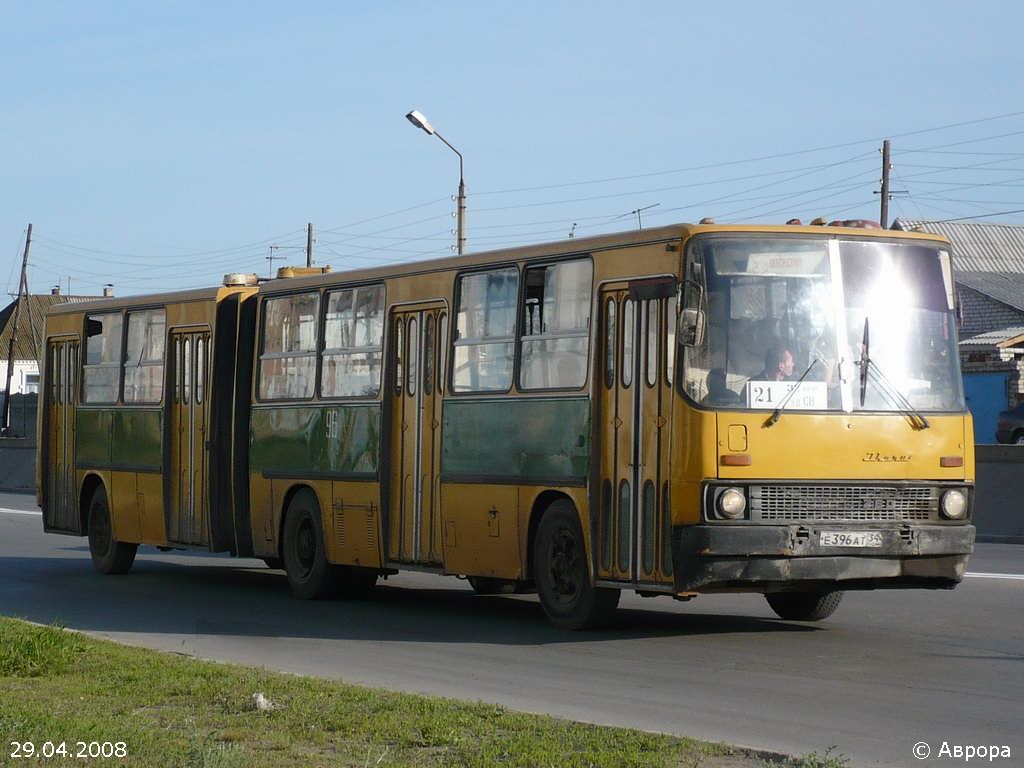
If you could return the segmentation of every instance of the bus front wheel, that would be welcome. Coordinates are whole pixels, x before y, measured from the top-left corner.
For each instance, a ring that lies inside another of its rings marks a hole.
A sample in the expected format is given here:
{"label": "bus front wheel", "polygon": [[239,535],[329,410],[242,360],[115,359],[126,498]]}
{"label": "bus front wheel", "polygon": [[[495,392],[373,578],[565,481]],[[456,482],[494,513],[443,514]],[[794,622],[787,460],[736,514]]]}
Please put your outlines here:
{"label": "bus front wheel", "polygon": [[137,551],[138,545],[116,541],[113,535],[110,510],[105,488],[99,484],[91,496],[88,507],[88,537],[90,552],[94,566],[98,572],[107,575],[118,575],[127,573],[132,567]]}
{"label": "bus front wheel", "polygon": [[843,596],[843,591],[829,591],[827,592],[791,592],[769,593],[765,597],[770,607],[780,618],[795,621],[819,621],[827,618],[832,615],[840,603]]}
{"label": "bus front wheel", "polygon": [[575,509],[569,501],[562,500],[551,505],[544,514],[537,529],[534,551],[534,574],[539,599],[550,622],[560,628],[572,630],[592,629],[605,625],[611,618],[620,598],[620,590],[595,587],[591,581],[583,534]]}

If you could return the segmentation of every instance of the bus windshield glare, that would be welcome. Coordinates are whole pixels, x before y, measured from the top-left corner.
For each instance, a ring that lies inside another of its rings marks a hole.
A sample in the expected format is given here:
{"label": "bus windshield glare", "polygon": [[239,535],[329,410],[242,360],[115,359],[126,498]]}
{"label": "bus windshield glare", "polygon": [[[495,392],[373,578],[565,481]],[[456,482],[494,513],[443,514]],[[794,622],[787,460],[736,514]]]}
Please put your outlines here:
{"label": "bus windshield glare", "polygon": [[933,245],[868,240],[708,237],[692,243],[689,277],[705,284],[701,302],[705,331],[699,344],[687,348],[681,387],[694,401],[711,408],[774,410],[784,403],[787,410],[899,412],[962,412],[965,408],[957,356],[951,268],[948,251]]}

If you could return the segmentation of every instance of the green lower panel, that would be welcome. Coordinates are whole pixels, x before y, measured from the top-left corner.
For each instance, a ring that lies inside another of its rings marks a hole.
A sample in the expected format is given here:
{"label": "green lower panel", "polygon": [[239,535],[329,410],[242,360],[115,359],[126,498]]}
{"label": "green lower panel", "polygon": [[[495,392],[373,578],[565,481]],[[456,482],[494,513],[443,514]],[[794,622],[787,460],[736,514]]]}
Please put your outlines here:
{"label": "green lower panel", "polygon": [[540,478],[580,483],[587,480],[591,447],[591,424],[589,399],[470,400],[445,401],[443,410],[442,471],[445,476],[468,479],[509,478]]}
{"label": "green lower panel", "polygon": [[95,467],[110,467],[111,461],[113,411],[109,409],[98,410],[79,408],[75,416],[75,456],[76,464]]}
{"label": "green lower panel", "polygon": [[113,412],[113,432],[112,463],[118,466],[147,467],[158,471],[162,466],[162,443],[163,415],[161,410],[122,410]]}
{"label": "green lower panel", "polygon": [[327,473],[368,475],[377,473],[379,464],[381,411],[379,405],[261,408],[253,409],[252,416],[250,462],[252,472],[278,473],[302,476],[312,473]]}

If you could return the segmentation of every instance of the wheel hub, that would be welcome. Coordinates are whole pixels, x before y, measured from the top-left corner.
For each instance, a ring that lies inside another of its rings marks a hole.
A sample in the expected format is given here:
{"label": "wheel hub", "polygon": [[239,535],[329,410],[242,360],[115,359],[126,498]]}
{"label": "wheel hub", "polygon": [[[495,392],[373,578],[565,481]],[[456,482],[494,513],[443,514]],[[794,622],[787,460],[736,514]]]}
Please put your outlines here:
{"label": "wheel hub", "polygon": [[560,529],[555,535],[552,541],[550,555],[550,571],[552,587],[557,595],[564,601],[572,600],[579,592],[581,576],[579,551],[575,538],[568,529]]}
{"label": "wheel hub", "polygon": [[309,572],[314,565],[316,552],[315,534],[310,525],[306,522],[299,530],[297,534],[296,545],[296,553],[300,564],[305,572]]}

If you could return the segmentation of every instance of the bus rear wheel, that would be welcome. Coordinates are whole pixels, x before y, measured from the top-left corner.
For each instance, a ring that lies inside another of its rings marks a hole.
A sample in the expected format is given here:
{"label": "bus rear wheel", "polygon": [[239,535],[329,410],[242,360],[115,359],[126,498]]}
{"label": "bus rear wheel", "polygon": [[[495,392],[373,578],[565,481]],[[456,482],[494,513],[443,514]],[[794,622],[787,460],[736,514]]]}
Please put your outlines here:
{"label": "bus rear wheel", "polygon": [[829,591],[827,592],[790,592],[770,593],[765,595],[768,604],[780,618],[795,621],[819,621],[827,618],[832,615],[842,600],[843,591]]}
{"label": "bus rear wheel", "polygon": [[328,599],[337,596],[340,577],[337,567],[327,561],[325,541],[319,506],[315,496],[311,491],[304,490],[297,493],[288,505],[283,532],[283,558],[290,589],[294,595],[302,599]]}
{"label": "bus rear wheel", "polygon": [[104,486],[100,484],[91,495],[88,507],[88,537],[90,552],[94,566],[98,572],[107,575],[118,575],[127,573],[132,567],[137,551],[138,545],[116,541],[113,537],[110,509]]}
{"label": "bus rear wheel", "polygon": [[620,598],[620,590],[595,587],[591,581],[583,534],[576,511],[569,501],[562,500],[551,505],[544,514],[537,529],[534,551],[534,573],[538,596],[549,621],[557,627],[572,630],[592,629],[605,625],[611,618]]}

